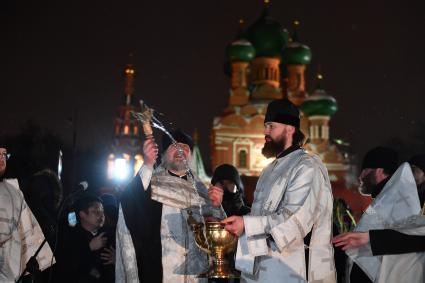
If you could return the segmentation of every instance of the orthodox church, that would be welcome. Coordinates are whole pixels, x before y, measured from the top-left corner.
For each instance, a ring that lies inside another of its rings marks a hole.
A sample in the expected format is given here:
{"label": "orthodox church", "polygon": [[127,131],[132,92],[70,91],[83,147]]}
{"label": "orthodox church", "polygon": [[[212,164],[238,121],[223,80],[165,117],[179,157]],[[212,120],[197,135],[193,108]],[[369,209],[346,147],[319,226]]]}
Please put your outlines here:
{"label": "orthodox church", "polygon": [[[294,22],[294,27],[291,35],[279,22],[270,16],[269,2],[265,0],[262,15],[247,28],[243,28],[243,21],[240,22],[240,28],[235,38],[226,48],[227,59],[225,64],[230,83],[228,104],[219,116],[214,118],[211,131],[210,150],[213,170],[218,166],[225,163],[234,165],[243,177],[247,200],[251,203],[256,182],[263,168],[273,160],[265,158],[261,153],[264,143],[264,117],[268,103],[274,99],[289,98],[301,111],[301,129],[308,139],[305,149],[319,155],[328,169],[333,189],[334,197],[344,199],[354,212],[360,213],[370,202],[370,198],[361,196],[357,191],[355,166],[350,163],[350,156],[339,149],[336,143],[330,139],[330,120],[338,109],[336,99],[327,93],[322,86],[322,74],[318,72],[315,85],[310,94],[306,91],[305,73],[313,55],[309,47],[301,42],[298,37],[298,22]],[[120,179],[124,180],[138,171],[143,162],[142,151],[142,125],[131,115],[131,111],[140,111],[140,107],[133,102],[135,69],[132,64],[127,64],[124,69],[124,102],[118,109],[114,124],[114,136],[108,161],[108,179],[119,186]],[[206,174],[198,144],[198,133],[194,132],[195,144],[191,166],[194,171],[207,185],[211,178]]]}
{"label": "orthodox church", "polygon": [[248,201],[252,200],[252,196],[256,181],[263,168],[273,160],[265,158],[261,153],[264,143],[264,117],[268,103],[275,99],[287,98],[297,106],[302,111],[301,124],[301,129],[308,139],[305,147],[308,151],[319,155],[328,169],[334,192],[334,196],[343,198],[349,203],[354,205],[353,210],[360,211],[368,204],[370,200],[359,195],[356,189],[350,190],[346,188],[354,187],[356,178],[348,154],[341,152],[335,143],[330,140],[330,122],[332,117],[338,109],[336,99],[328,94],[322,87],[322,74],[318,73],[316,85],[310,94],[306,91],[305,72],[307,67],[311,61],[312,53],[309,47],[301,42],[298,37],[298,28],[299,22],[294,22],[294,29],[291,35],[279,22],[270,16],[270,8],[266,0],[261,16],[251,25],[246,28],[241,27],[236,37],[227,47],[227,61],[226,65],[230,79],[229,99],[228,104],[219,116],[215,117],[213,121],[211,137],[211,156],[213,169],[221,164],[226,163],[234,165],[243,176]]}

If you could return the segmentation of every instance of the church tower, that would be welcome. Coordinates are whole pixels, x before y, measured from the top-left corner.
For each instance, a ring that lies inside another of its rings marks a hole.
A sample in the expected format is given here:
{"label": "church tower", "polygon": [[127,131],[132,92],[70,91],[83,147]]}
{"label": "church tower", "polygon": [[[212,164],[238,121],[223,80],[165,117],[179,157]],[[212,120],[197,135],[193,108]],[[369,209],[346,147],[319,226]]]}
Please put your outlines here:
{"label": "church tower", "polygon": [[254,59],[255,55],[255,50],[251,43],[245,39],[244,39],[242,34],[243,30],[243,25],[244,21],[241,19],[239,22],[240,26],[240,30],[238,35],[234,41],[227,47],[227,52],[228,58],[230,62],[230,94],[229,103],[230,111],[235,107],[239,107],[248,104],[249,98],[248,82],[248,78],[250,71],[249,63]]}
{"label": "church tower", "polygon": [[193,144],[192,157],[190,164],[190,167],[193,173],[207,186],[209,186],[211,181],[211,176],[207,176],[205,169],[204,164],[199,146],[199,134],[197,129],[196,128],[192,136],[193,140]]}
{"label": "church tower", "polygon": [[261,170],[272,160],[268,160],[260,153],[264,144],[263,124],[266,107],[271,100],[283,98],[281,83],[281,53],[288,41],[288,34],[278,21],[271,17],[269,11],[269,1],[265,1],[261,16],[250,26],[246,30],[240,29],[236,38],[227,46],[227,55],[230,62],[230,94],[229,103],[221,115],[214,118],[211,138],[212,164],[213,169],[219,165],[225,163],[234,165],[243,176],[259,176]]}
{"label": "church tower", "polygon": [[306,66],[311,62],[311,58],[312,54],[310,48],[299,41],[298,36],[298,31],[299,21],[294,21],[294,31],[289,43],[285,48],[282,55],[282,63],[286,66],[287,74],[286,83],[287,81],[287,98],[293,103],[297,106],[301,105],[308,95],[305,89],[305,74]]}
{"label": "church tower", "polygon": [[316,78],[317,84],[311,95],[305,99],[303,103],[300,105],[300,109],[304,115],[308,120],[308,130],[309,142],[306,146],[306,149],[319,155],[329,171],[330,180],[335,182],[338,181],[344,185],[346,177],[348,166],[346,158],[339,150],[336,145],[330,142],[329,138],[330,134],[329,125],[331,118],[338,110],[336,99],[330,95],[323,89],[322,84],[323,77],[321,73],[318,73]]}
{"label": "church tower", "polygon": [[119,106],[114,122],[114,137],[111,146],[111,152],[108,158],[108,180],[112,181],[117,184],[122,184],[134,175],[140,168],[143,162],[143,158],[141,154],[142,150],[142,126],[131,114],[132,111],[140,111],[140,106],[134,106],[134,83],[136,72],[136,70],[132,62],[132,56],[130,53],[130,62],[123,68],[124,86],[123,104]]}
{"label": "church tower", "polygon": [[279,22],[270,16],[269,5],[269,1],[265,1],[262,14],[259,19],[252,24],[247,30],[245,34],[246,39],[252,43],[255,49],[256,55],[251,64],[251,74],[250,81],[252,89],[251,99],[257,101],[272,100],[282,98],[280,66],[281,62],[281,51],[288,42],[288,33]]}

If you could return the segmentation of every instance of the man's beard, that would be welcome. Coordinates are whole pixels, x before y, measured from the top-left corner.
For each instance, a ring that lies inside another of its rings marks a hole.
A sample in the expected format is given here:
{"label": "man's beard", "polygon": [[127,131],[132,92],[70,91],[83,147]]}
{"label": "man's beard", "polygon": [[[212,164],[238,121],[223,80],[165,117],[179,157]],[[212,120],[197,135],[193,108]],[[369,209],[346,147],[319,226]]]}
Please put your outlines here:
{"label": "man's beard", "polygon": [[266,141],[262,150],[262,154],[267,158],[275,157],[284,150],[284,147],[286,143],[285,137],[282,134],[279,139],[275,142],[270,136],[266,136]]}
{"label": "man's beard", "polygon": [[374,176],[375,171],[372,171],[369,173],[361,179],[360,185],[359,188],[359,192],[363,195],[371,195],[374,191],[377,185]]}
{"label": "man's beard", "polygon": [[[184,160],[175,160],[174,157],[170,158],[167,158],[167,155],[164,155],[163,158],[162,166],[168,170],[174,171],[175,172],[179,172],[186,171],[187,169]],[[187,159],[187,157],[184,158],[189,162]]]}

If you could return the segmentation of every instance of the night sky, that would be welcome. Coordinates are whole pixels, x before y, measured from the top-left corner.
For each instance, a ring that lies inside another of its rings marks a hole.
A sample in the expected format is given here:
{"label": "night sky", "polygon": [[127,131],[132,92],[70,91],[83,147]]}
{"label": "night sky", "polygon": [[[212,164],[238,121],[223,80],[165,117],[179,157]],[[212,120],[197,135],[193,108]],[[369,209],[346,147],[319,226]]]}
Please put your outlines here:
{"label": "night sky", "polygon": [[[118,107],[124,100],[122,69],[128,61],[128,53],[133,52],[136,71],[136,100],[141,99],[165,115],[165,119],[190,132],[196,127],[200,130],[201,150],[207,160],[210,129],[213,117],[220,114],[228,100],[229,81],[223,71],[226,45],[234,38],[238,29],[238,19],[243,18],[248,26],[260,16],[263,3],[259,0],[169,1],[100,1],[96,0],[74,1],[22,1],[2,0],[0,6],[0,29],[2,38],[0,48],[0,97],[1,113],[0,134],[16,133],[26,121],[30,120],[57,133],[68,145],[72,139],[72,125],[67,121],[77,109],[77,136],[79,149],[107,146],[112,136],[112,123]],[[312,49],[313,59],[307,69],[306,78],[307,88],[310,92],[314,86],[314,75],[320,62],[324,80],[323,87],[338,100],[339,108],[331,123],[331,137],[344,139],[351,143],[352,151],[360,156],[369,148],[394,138],[407,139],[417,134],[420,127],[424,133],[425,55],[424,0],[400,1],[312,1],[308,0],[290,1],[271,1],[270,14],[291,31],[293,20],[300,20],[299,39]]]}

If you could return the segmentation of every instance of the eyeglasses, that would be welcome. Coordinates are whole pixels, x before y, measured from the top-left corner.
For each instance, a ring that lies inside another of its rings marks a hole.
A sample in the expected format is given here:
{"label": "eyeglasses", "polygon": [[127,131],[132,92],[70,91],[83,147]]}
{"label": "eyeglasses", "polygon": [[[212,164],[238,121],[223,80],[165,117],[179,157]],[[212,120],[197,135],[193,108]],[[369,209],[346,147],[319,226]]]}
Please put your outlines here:
{"label": "eyeglasses", "polygon": [[11,155],[6,152],[0,152],[0,159],[8,160],[10,156]]}

